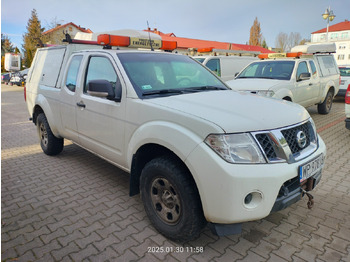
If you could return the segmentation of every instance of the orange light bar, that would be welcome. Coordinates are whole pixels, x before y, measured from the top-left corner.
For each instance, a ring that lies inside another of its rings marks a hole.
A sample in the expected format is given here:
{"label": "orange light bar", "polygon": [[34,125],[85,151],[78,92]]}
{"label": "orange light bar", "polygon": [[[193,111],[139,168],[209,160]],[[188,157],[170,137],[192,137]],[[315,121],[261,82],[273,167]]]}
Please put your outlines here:
{"label": "orange light bar", "polygon": [[261,53],[263,54],[259,54],[258,57],[260,59],[267,59],[268,58],[268,54],[266,53]]}
{"label": "orange light bar", "polygon": [[282,58],[299,58],[304,54],[301,52],[295,52],[291,53],[266,53],[260,54],[257,56],[261,59],[265,59]]}
{"label": "orange light bar", "polygon": [[98,44],[103,45],[118,46],[122,47],[126,47],[130,45],[130,38],[126,36],[121,36],[106,34],[100,34],[102,35],[98,35],[97,40]]}
{"label": "orange light bar", "polygon": [[304,53],[300,52],[296,52],[294,53],[288,53],[287,52],[286,57],[299,57]]}
{"label": "orange light bar", "polygon": [[197,51],[201,53],[208,52],[212,52],[213,48],[214,47],[209,47],[205,48],[199,48]]}
{"label": "orange light bar", "polygon": [[160,49],[163,50],[173,50],[177,48],[177,42],[175,41],[162,41],[162,45]]}

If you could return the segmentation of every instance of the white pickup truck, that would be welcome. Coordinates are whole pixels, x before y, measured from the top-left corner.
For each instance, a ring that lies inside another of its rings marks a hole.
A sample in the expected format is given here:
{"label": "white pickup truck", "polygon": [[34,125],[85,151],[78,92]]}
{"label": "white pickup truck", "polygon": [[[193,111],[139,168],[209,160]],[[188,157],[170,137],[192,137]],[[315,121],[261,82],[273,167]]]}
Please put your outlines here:
{"label": "white pickup truck", "polygon": [[[48,155],[58,155],[63,149],[63,139],[68,139],[130,173],[130,196],[140,193],[146,213],[156,229],[170,239],[184,241],[197,237],[207,222],[215,234],[224,235],[240,232],[242,222],[264,218],[271,213],[285,208],[301,199],[302,194],[312,190],[320,180],[326,154],[325,144],[317,134],[313,121],[303,107],[292,103],[232,91],[216,76],[200,63],[187,56],[167,52],[141,51],[129,47],[149,44],[147,40],[127,36],[99,35],[96,42],[71,40],[69,45],[38,49],[29,72],[25,93],[27,105],[31,119],[37,127],[42,149]],[[176,44],[162,42],[155,39],[151,46],[167,50],[176,48]],[[116,51],[113,46],[120,46]]]}
{"label": "white pickup truck", "polygon": [[332,54],[336,50],[335,44],[314,44],[293,47],[290,53],[262,54],[258,56],[263,60],[250,63],[235,79],[226,82],[232,89],[240,91],[249,92],[264,96],[282,99],[294,102],[306,107],[318,105],[318,113],[323,114],[328,114],[331,110],[333,99],[337,94],[339,90],[340,75],[336,62]]}

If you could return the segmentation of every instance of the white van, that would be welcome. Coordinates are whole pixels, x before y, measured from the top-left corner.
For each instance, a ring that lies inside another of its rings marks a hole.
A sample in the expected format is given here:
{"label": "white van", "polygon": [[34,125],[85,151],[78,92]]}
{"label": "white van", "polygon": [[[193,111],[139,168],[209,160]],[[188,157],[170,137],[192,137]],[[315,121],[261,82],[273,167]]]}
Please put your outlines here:
{"label": "white van", "polygon": [[198,56],[192,57],[207,67],[216,74],[224,81],[226,81],[234,79],[235,75],[238,73],[249,64],[254,61],[258,60],[258,57],[248,56],[212,56],[209,55],[205,56]]}

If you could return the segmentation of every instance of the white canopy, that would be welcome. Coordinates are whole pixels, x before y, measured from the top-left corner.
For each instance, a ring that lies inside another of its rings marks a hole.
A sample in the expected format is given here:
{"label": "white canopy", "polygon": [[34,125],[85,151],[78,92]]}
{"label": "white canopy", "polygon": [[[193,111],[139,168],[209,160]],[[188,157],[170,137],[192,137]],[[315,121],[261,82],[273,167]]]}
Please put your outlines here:
{"label": "white canopy", "polygon": [[78,32],[73,39],[80,40],[97,41],[97,36],[103,34],[108,34],[112,35],[125,36],[132,37],[149,39],[150,38],[153,40],[162,40],[160,36],[156,34],[143,31],[128,29],[125,29],[121,30],[117,30],[109,31],[94,33],[88,33]]}
{"label": "white canopy", "polygon": [[302,45],[296,46],[291,49],[291,52],[299,52],[312,54],[317,53],[331,53],[336,52],[336,47],[335,43],[325,43],[323,44],[312,44]]}

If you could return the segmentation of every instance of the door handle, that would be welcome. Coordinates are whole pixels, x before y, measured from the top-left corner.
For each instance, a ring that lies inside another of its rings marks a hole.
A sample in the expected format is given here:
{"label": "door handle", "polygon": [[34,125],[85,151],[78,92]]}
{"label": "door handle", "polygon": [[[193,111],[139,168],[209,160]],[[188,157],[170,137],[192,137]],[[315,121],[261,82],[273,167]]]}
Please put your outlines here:
{"label": "door handle", "polygon": [[309,82],[309,86],[312,86],[314,84],[310,83]]}
{"label": "door handle", "polygon": [[82,108],[85,108],[86,106],[82,101],[80,103],[79,101],[76,105]]}

